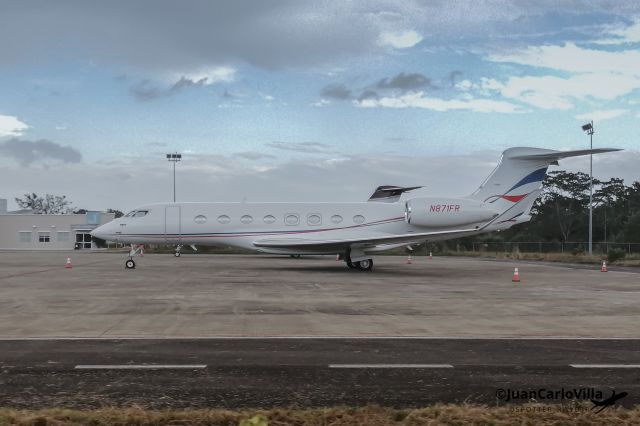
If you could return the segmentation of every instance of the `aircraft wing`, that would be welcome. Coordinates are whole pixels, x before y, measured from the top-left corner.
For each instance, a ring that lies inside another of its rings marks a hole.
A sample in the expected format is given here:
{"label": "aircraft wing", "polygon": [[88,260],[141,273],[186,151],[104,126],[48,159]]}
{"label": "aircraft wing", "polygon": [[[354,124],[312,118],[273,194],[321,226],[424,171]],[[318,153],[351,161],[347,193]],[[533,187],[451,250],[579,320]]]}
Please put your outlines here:
{"label": "aircraft wing", "polygon": [[453,230],[417,233],[395,234],[381,234],[373,236],[349,237],[338,239],[285,238],[267,239],[258,240],[253,243],[254,247],[259,247],[276,249],[307,250],[319,250],[321,251],[339,249],[354,245],[365,247],[372,247],[385,244],[405,244],[420,242],[436,237],[443,238],[453,238],[467,234],[471,234],[478,231],[478,229],[461,229],[457,230]]}
{"label": "aircraft wing", "polygon": [[444,239],[461,237],[474,234],[493,224],[520,214],[525,211],[541,191],[537,190],[532,192],[499,215],[480,226],[460,229],[399,234],[390,234],[378,233],[374,235],[368,234],[348,234],[341,238],[329,238],[325,239],[317,238],[283,237],[257,240],[252,244],[256,247],[262,248],[300,250],[313,251],[330,251],[342,249],[354,245],[364,248],[387,244],[407,244],[421,242],[432,239]]}

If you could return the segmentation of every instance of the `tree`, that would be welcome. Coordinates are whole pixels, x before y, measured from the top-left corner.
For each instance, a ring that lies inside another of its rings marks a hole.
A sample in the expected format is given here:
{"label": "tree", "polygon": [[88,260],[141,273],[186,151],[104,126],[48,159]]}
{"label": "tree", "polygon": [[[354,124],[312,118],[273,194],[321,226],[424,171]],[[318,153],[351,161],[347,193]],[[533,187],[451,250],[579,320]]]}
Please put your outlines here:
{"label": "tree", "polygon": [[66,214],[71,212],[71,202],[66,199],[66,196],[58,196],[50,194],[46,194],[43,198],[34,193],[30,194],[24,194],[23,198],[16,197],[15,200],[19,207],[23,209],[30,209],[36,214]]}
{"label": "tree", "polygon": [[113,213],[115,214],[115,218],[119,218],[125,215],[124,214],[122,211],[120,211],[115,209],[111,209],[111,208],[107,210],[107,213]]}
{"label": "tree", "polygon": [[[547,175],[544,182],[544,187],[541,200],[541,205],[545,207],[540,211],[543,215],[548,214],[556,221],[563,241],[569,241],[571,235],[579,230],[585,225],[585,213],[588,209],[589,203],[589,191],[590,181],[589,175],[581,172],[576,173],[572,173],[564,171],[554,171]],[[594,186],[601,183],[594,178]]]}

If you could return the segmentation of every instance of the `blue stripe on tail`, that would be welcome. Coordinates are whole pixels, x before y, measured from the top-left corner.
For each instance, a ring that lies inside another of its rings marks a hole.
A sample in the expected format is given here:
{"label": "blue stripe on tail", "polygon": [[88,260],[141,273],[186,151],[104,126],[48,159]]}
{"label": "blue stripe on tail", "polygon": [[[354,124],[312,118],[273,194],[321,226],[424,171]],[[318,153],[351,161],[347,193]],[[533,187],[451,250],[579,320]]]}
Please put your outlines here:
{"label": "blue stripe on tail", "polygon": [[544,178],[546,174],[547,168],[548,167],[544,167],[537,170],[531,173],[522,179],[506,192],[505,194],[510,192],[515,189],[526,184],[534,182],[541,182]]}

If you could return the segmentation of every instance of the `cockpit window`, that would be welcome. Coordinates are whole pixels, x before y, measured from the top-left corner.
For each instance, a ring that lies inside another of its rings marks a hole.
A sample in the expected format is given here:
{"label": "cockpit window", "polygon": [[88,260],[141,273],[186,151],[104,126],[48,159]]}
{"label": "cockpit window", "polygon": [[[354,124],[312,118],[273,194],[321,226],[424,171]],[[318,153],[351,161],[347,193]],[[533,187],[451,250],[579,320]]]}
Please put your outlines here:
{"label": "cockpit window", "polygon": [[143,217],[147,215],[148,211],[149,210],[135,210],[126,214],[124,217]]}

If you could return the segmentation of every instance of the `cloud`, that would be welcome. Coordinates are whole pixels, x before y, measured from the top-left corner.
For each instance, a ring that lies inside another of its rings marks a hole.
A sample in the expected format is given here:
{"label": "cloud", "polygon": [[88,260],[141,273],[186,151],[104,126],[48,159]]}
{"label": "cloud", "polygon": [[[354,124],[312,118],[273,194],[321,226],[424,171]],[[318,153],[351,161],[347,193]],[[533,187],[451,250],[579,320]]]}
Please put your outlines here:
{"label": "cloud", "polygon": [[387,89],[403,91],[403,92],[416,90],[425,87],[433,87],[430,79],[423,75],[418,73],[400,73],[393,77],[381,79],[377,84],[377,89]]}
{"label": "cloud", "polygon": [[525,49],[509,53],[496,53],[488,56],[488,61],[503,63],[510,63],[540,68],[546,68],[573,73],[593,73],[620,74],[632,76],[640,76],[640,51],[633,49],[618,51],[591,49],[580,47],[573,43],[566,43],[562,45],[529,46]]}
{"label": "cloud", "polygon": [[452,110],[467,110],[477,112],[489,112],[510,113],[519,112],[520,108],[516,105],[508,102],[489,99],[480,99],[476,98],[466,99],[443,99],[425,96],[423,91],[392,97],[385,97],[378,99],[367,99],[354,102],[357,106],[365,108],[374,108],[378,107],[391,108],[419,108],[432,110],[442,112]]}
{"label": "cloud", "polygon": [[611,110],[596,110],[589,113],[575,115],[575,118],[582,121],[587,121],[592,120],[596,123],[622,116],[623,115],[628,113],[630,111],[623,109],[615,109]]}
{"label": "cloud", "polygon": [[82,159],[81,153],[76,149],[69,146],[63,146],[45,139],[33,141],[23,140],[12,138],[0,144],[0,152],[3,156],[15,158],[21,166],[28,166],[35,162],[50,159],[59,160],[65,163],[79,163]]}
{"label": "cloud", "polygon": [[454,70],[449,73],[449,82],[451,87],[454,87],[456,84],[458,77],[462,77],[463,73],[462,71],[458,70]]}
{"label": "cloud", "polygon": [[[214,69],[213,74],[205,75],[197,75],[194,79],[194,74],[190,77],[182,76],[176,81],[168,87],[160,88],[148,79],[142,80],[129,89],[129,93],[137,100],[142,102],[172,96],[188,88],[195,87],[200,87],[220,82],[225,82],[232,81],[236,71],[227,67],[222,67],[224,70],[216,74]],[[225,94],[229,93],[225,91]]]}
{"label": "cloud", "polygon": [[518,100],[543,109],[572,109],[576,100],[613,100],[629,94],[640,87],[640,51],[635,49],[618,51],[612,51],[582,48],[570,42],[560,46],[530,46],[525,49],[509,53],[492,54],[486,59],[499,63],[507,63],[539,69],[548,69],[555,74],[539,75],[529,75],[510,77],[504,82],[493,79],[483,79],[482,89],[499,92],[503,97]]}
{"label": "cloud", "polygon": [[331,146],[323,143],[317,142],[285,142],[275,141],[266,144],[268,147],[277,149],[282,150],[316,154],[325,153],[330,153],[333,151],[330,150]]}
{"label": "cloud", "polygon": [[421,42],[423,39],[421,35],[415,31],[411,30],[404,31],[394,31],[396,32],[386,31],[381,33],[379,39],[379,43],[384,46],[389,46],[393,47],[397,49],[403,49],[412,47]]}
{"label": "cloud", "polygon": [[251,160],[256,161],[254,160],[269,159],[275,159],[276,157],[270,154],[263,153],[254,151],[247,151],[243,152],[239,152],[234,154],[233,153],[234,157],[239,157],[244,159]]}
{"label": "cloud", "polygon": [[506,98],[515,99],[543,109],[570,109],[574,107],[573,100],[584,100],[590,98],[601,100],[613,100],[619,97],[630,93],[640,86],[640,79],[632,76],[619,74],[611,74],[604,76],[600,74],[587,73],[565,78],[547,75],[541,76],[510,77],[504,84],[494,79],[485,80],[483,88],[497,91]]}
{"label": "cloud", "polygon": [[324,87],[321,91],[321,97],[326,98],[337,100],[347,100],[351,98],[351,91],[343,84],[331,84]]}
{"label": "cloud", "polygon": [[610,45],[632,43],[640,43],[640,21],[637,20],[630,25],[620,25],[613,27],[609,27],[604,34],[604,38],[596,41],[596,43],[601,44]]}
{"label": "cloud", "polygon": [[[0,43],[0,66],[19,64],[45,57],[42,52],[57,52],[104,64],[117,64],[142,74],[173,72],[192,80],[200,80],[197,71],[212,66],[246,63],[263,68],[307,67],[340,63],[341,59],[383,50],[378,41],[383,32],[382,41],[402,47],[416,43],[419,36],[413,31],[401,31],[407,26],[406,12],[418,8],[412,4],[397,4],[383,0],[362,3],[352,2],[301,2],[294,0],[272,1],[240,0],[229,2],[193,1],[183,4],[168,0],[141,0],[134,2],[86,2],[78,0],[67,0],[55,5],[47,1],[19,2],[4,7],[0,19],[0,28],[5,39],[11,34],[23,34],[9,43]],[[185,74],[185,70],[196,70],[196,75]],[[70,46],[68,51],[60,52],[60,46]],[[36,8],[40,19],[32,19]]]}
{"label": "cloud", "polygon": [[14,116],[0,115],[0,137],[13,137],[22,135],[29,127],[27,124],[21,121]]}

